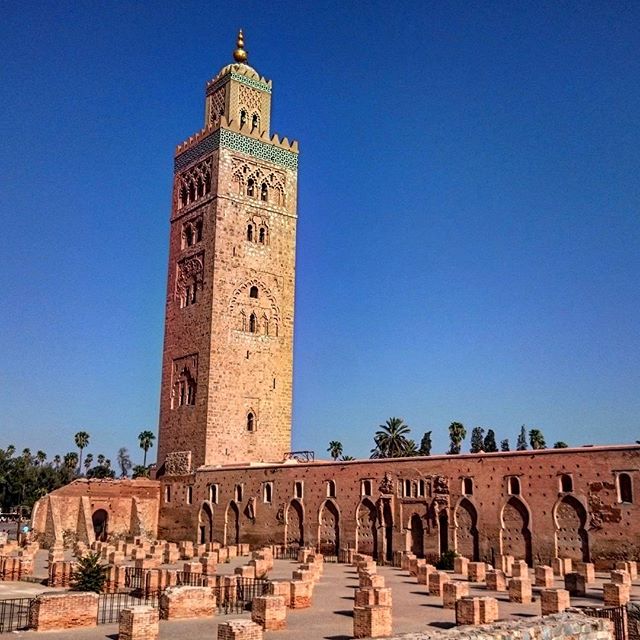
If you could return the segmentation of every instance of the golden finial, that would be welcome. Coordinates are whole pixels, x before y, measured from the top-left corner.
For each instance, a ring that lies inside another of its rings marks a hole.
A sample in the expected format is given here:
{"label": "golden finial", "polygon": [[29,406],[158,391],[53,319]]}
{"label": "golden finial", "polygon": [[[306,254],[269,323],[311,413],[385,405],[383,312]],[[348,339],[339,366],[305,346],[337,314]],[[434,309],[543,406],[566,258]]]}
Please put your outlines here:
{"label": "golden finial", "polygon": [[236,48],[233,53],[234,60],[239,63],[246,63],[248,58],[248,54],[244,47],[244,41],[243,32],[240,28],[238,35],[236,44]]}

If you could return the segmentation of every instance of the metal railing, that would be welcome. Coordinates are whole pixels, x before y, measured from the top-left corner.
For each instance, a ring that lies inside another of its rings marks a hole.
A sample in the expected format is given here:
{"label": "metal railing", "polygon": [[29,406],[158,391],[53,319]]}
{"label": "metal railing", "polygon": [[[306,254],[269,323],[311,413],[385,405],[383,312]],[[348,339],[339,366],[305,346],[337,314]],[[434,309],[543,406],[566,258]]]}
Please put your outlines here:
{"label": "metal railing", "polygon": [[0,600],[0,633],[9,632],[26,629],[29,627],[29,613],[31,602],[34,600],[30,598],[14,598],[12,599]]}
{"label": "metal railing", "polygon": [[615,640],[629,640],[629,630],[627,605],[615,607],[578,607],[582,612],[591,617],[608,619],[613,622]]}
{"label": "metal railing", "polygon": [[158,592],[151,593],[138,591],[134,592],[128,592],[104,593],[99,595],[97,623],[102,624],[114,623],[119,621],[120,614],[123,609],[133,606],[141,605],[158,606],[159,594]]}

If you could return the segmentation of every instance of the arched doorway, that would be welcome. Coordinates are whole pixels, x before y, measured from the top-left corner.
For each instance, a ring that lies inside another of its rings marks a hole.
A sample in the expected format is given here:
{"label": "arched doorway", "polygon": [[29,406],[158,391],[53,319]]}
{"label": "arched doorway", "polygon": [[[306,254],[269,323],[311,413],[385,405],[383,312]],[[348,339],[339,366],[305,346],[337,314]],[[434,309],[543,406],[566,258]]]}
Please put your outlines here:
{"label": "arched doorway", "polygon": [[384,531],[384,557],[387,562],[393,562],[393,516],[390,501],[385,499],[382,510],[382,515]]}
{"label": "arched doorway", "polygon": [[418,514],[414,513],[410,518],[409,527],[410,543],[409,547],[411,552],[418,558],[424,558],[424,529],[422,519]]}
{"label": "arched doorway", "polygon": [[210,505],[208,502],[204,502],[199,513],[199,529],[198,536],[200,545],[213,542],[213,513]]}
{"label": "arched doorway", "polygon": [[479,538],[477,526],[478,515],[476,509],[469,499],[465,498],[459,504],[455,512],[455,518],[456,550],[458,554],[467,558],[473,561],[479,561]]}
{"label": "arched doorway", "polygon": [[365,499],[358,506],[356,517],[356,551],[360,553],[372,556],[375,560],[377,556],[377,514],[375,506],[370,500]]}
{"label": "arched doorway", "polygon": [[97,509],[92,516],[92,522],[95,538],[98,541],[106,541],[108,533],[108,512],[103,509]]}
{"label": "arched doorway", "polygon": [[587,562],[589,561],[589,549],[588,534],[586,529],[587,513],[583,505],[574,496],[564,496],[555,509],[556,539],[556,555],[560,558],[569,558],[573,560]]}
{"label": "arched doorway", "polygon": [[532,561],[532,550],[530,526],[530,519],[528,509],[520,499],[512,496],[503,507],[502,516],[501,541],[501,549],[503,555],[512,555],[516,559],[524,559],[531,567]]}
{"label": "arched doorway", "polygon": [[286,514],[285,539],[285,543],[287,546],[304,545],[304,516],[302,506],[298,500],[293,500],[288,506]]}
{"label": "arched doorway", "polygon": [[330,556],[338,554],[340,541],[339,526],[339,513],[335,504],[327,499],[321,507],[319,515],[319,525],[318,542],[320,553]]}
{"label": "arched doorway", "polygon": [[443,509],[438,515],[439,541],[439,551],[440,555],[446,553],[449,549],[449,538],[448,534],[449,524],[449,519],[447,509]]}
{"label": "arched doorway", "polygon": [[240,513],[238,507],[235,502],[231,501],[228,506],[225,513],[225,528],[224,543],[225,545],[240,544]]}

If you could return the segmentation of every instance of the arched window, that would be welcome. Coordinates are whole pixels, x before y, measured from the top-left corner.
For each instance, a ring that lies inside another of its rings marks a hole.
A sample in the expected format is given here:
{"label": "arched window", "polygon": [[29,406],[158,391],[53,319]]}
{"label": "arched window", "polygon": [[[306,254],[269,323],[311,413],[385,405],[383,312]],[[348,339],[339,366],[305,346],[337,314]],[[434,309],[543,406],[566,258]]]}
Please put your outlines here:
{"label": "arched window", "polygon": [[425,497],[425,493],[426,487],[425,481],[422,479],[418,481],[418,497]]}
{"label": "arched window", "polygon": [[254,180],[251,177],[247,182],[247,195],[253,197],[255,192],[255,184]]}
{"label": "arched window", "polygon": [[247,416],[247,431],[252,432],[255,430],[255,417],[253,413],[254,412],[249,412]]}
{"label": "arched window", "polygon": [[264,227],[260,227],[259,231],[259,235],[258,239],[259,243],[264,244],[265,244],[266,240],[266,230]]}
{"label": "arched window", "polygon": [[197,194],[198,198],[203,196],[205,192],[205,188],[203,180],[201,176],[199,176],[197,182]]}
{"label": "arched window", "polygon": [[247,240],[251,242],[253,241],[253,224],[249,223],[247,227]]}
{"label": "arched window", "polygon": [[273,495],[273,482],[265,482],[263,485],[263,503],[271,503]]}
{"label": "arched window", "polygon": [[334,498],[336,497],[336,486],[335,481],[331,480],[330,479],[327,483],[326,489],[327,489],[326,493],[327,497]]}
{"label": "arched window", "polygon": [[258,332],[257,331],[257,318],[256,316],[253,312],[250,316],[249,321],[249,332],[254,333]]}
{"label": "arched window", "polygon": [[196,197],[196,192],[195,181],[192,179],[189,183],[189,195],[188,202],[191,203],[195,201]]}
{"label": "arched window", "polygon": [[241,484],[236,484],[234,488],[234,497],[236,502],[242,502],[243,498],[243,485]]}
{"label": "arched window", "polygon": [[266,202],[268,201],[268,187],[266,183],[263,183],[261,187],[261,201]]}
{"label": "arched window", "polygon": [[617,478],[618,482],[618,494],[619,502],[626,503],[633,503],[633,494],[632,481],[631,476],[627,473],[620,473]]}
{"label": "arched window", "polygon": [[560,478],[560,492],[573,492],[573,484],[572,477],[567,474],[563,474]]}
{"label": "arched window", "polygon": [[255,130],[259,125],[259,115],[254,113],[252,117],[252,130]]}
{"label": "arched window", "polygon": [[179,209],[186,205],[188,201],[188,194],[186,186],[185,187],[184,183],[180,189],[179,198]]}
{"label": "arched window", "polygon": [[372,484],[370,480],[364,480],[363,482],[362,480],[361,491],[362,495],[367,496],[373,495],[372,494]]}
{"label": "arched window", "polygon": [[172,400],[172,407],[177,405],[178,407],[188,405],[195,405],[196,391],[196,383],[187,367],[184,367],[181,372],[179,377],[175,385],[174,397]]}
{"label": "arched window", "polygon": [[473,480],[470,478],[464,478],[463,481],[463,494],[466,495],[473,495]]}
{"label": "arched window", "polygon": [[185,224],[183,228],[184,247],[191,247],[194,243],[194,235],[193,228],[191,224]]}
{"label": "arched window", "polygon": [[411,481],[409,480],[405,480],[404,483],[404,497],[411,497]]}
{"label": "arched window", "polygon": [[520,483],[519,478],[515,477],[510,477],[508,480],[508,493],[512,495],[520,495]]}
{"label": "arched window", "polygon": [[249,293],[249,297],[252,298],[257,299],[259,294],[257,286],[252,286],[250,289]]}
{"label": "arched window", "polygon": [[242,127],[246,124],[247,120],[247,114],[246,110],[242,109],[240,112],[240,127]]}
{"label": "arched window", "polygon": [[203,234],[203,222],[201,218],[197,219],[195,225],[195,230],[196,242],[200,242],[202,240]]}

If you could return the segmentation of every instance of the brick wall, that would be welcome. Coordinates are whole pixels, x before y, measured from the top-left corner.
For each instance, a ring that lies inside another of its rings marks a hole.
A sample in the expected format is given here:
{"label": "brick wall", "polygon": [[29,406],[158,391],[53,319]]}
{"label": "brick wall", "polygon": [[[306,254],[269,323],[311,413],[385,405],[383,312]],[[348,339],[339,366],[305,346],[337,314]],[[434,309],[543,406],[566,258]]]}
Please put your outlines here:
{"label": "brick wall", "polygon": [[32,601],[29,613],[30,627],[37,631],[62,630],[97,626],[97,618],[99,597],[97,594],[80,592],[76,593],[70,592],[59,594],[41,594]]}

